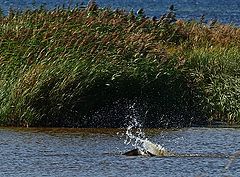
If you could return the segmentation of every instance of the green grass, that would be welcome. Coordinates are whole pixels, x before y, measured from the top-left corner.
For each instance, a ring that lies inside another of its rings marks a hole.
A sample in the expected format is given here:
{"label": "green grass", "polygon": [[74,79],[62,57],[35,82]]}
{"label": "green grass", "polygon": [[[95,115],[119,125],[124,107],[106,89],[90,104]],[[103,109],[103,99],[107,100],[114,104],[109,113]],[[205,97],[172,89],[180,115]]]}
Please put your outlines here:
{"label": "green grass", "polygon": [[196,21],[184,21],[164,18],[156,21],[147,18],[122,11],[114,11],[110,9],[101,9],[90,5],[85,9],[80,8],[47,10],[43,8],[21,12],[11,11],[8,16],[0,16],[0,124],[7,126],[35,126],[118,127],[124,126],[129,112],[126,108],[133,102],[137,103],[139,115],[145,126],[154,127],[188,126],[192,124],[203,124],[214,121],[223,121],[231,124],[240,122],[240,28],[234,26],[218,24],[209,25]]}

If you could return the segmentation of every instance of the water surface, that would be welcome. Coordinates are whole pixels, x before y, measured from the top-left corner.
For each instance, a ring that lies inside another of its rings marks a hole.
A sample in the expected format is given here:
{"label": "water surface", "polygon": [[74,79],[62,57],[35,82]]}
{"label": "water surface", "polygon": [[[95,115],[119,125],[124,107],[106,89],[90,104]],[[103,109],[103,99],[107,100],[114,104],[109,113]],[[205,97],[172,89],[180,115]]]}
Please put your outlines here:
{"label": "water surface", "polygon": [[[32,129],[0,128],[0,154],[1,158],[0,165],[0,176],[25,176],[92,176],[137,176],[220,176],[240,176],[240,159],[239,154],[231,157],[231,155],[240,151],[240,129],[228,128],[195,128],[172,130],[163,130],[153,129],[144,131],[150,141],[163,145],[167,149],[180,154],[203,154],[206,156],[180,157],[127,157],[120,154],[132,149],[131,145],[124,144],[125,136],[125,129]],[[216,157],[216,154],[221,155]]]}
{"label": "water surface", "polygon": [[[132,9],[136,12],[139,8],[143,8],[148,16],[154,16],[158,17],[164,13],[165,13],[168,8],[171,4],[175,4],[176,12],[178,18],[189,19],[199,19],[203,15],[205,15],[207,20],[217,19],[221,22],[226,23],[231,23],[236,25],[240,25],[240,5],[239,0],[234,0],[228,1],[230,0],[97,0],[97,3],[102,7],[106,7],[126,9],[128,11]],[[5,13],[7,12],[10,7],[17,9],[23,9],[35,7],[39,7],[40,5],[44,5],[49,8],[53,8],[57,6],[61,6],[65,4],[65,6],[78,4],[82,3],[86,5],[89,0],[27,0],[0,0],[1,6]]]}

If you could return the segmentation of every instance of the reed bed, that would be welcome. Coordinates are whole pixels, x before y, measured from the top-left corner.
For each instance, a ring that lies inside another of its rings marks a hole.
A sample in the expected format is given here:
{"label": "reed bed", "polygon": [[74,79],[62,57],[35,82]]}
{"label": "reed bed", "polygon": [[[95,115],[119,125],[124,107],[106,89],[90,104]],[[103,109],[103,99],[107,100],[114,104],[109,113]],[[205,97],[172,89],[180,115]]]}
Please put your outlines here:
{"label": "reed bed", "polygon": [[0,15],[0,125],[25,126],[56,126],[79,127],[120,127],[125,125],[130,112],[123,108],[131,102],[136,103],[139,116],[146,127],[167,127],[199,125],[219,121],[235,124],[240,122],[240,31],[239,27],[221,24],[217,22],[204,23],[200,20],[190,21],[176,19],[174,9],[170,9],[167,14],[158,19],[147,18],[142,10],[137,13],[98,7],[93,1],[85,8],[78,7],[72,8],[59,8],[48,10],[42,7],[35,10],[26,10],[22,12],[11,10],[7,16]]}

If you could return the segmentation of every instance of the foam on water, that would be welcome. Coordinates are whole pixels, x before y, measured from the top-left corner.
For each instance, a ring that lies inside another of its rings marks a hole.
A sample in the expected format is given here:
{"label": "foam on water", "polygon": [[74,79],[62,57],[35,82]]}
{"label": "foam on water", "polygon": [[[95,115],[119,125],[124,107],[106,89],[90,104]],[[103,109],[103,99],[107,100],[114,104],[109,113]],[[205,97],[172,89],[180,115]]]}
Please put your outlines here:
{"label": "foam on water", "polygon": [[162,146],[158,144],[156,144],[147,139],[141,127],[142,127],[140,123],[138,122],[136,118],[132,118],[132,122],[130,124],[127,128],[126,133],[126,138],[124,142],[124,143],[128,145],[130,144],[135,148],[133,149],[138,149],[142,155],[149,154],[158,156],[162,156],[167,152],[165,148]]}

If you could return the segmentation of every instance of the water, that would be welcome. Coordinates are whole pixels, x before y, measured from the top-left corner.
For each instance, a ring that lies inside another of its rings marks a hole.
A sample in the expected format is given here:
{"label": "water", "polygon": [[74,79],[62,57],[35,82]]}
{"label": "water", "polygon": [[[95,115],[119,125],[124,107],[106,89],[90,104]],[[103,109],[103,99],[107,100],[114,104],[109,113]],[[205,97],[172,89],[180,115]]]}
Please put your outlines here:
{"label": "water", "polygon": [[[205,154],[205,156],[180,157],[176,156],[166,157],[149,157],[143,156],[131,157],[120,155],[124,152],[133,149],[131,144],[127,145],[123,143],[126,139],[125,129],[34,129],[0,128],[0,170],[0,177],[23,176],[55,176],[59,177],[64,176],[78,176],[83,177],[90,176],[99,176],[103,177],[108,176],[137,176],[195,176],[240,176],[240,160],[239,153],[232,157],[230,155],[240,151],[240,129],[228,128],[193,128],[173,130],[167,130],[151,129],[143,131],[145,138],[162,146],[168,150],[181,154]],[[220,156],[214,156],[214,154],[220,154]]]}
{"label": "water", "polygon": [[[108,7],[125,9],[128,11],[132,9],[136,12],[138,8],[143,8],[148,16],[156,16],[158,17],[164,13],[165,13],[168,8],[171,4],[174,4],[176,8],[177,17],[185,19],[198,19],[204,14],[207,20],[213,19],[217,19],[223,23],[231,23],[236,25],[240,25],[240,5],[239,0],[230,0],[232,1],[226,0],[109,0],[97,0],[97,3],[102,7]],[[86,5],[89,0],[28,0],[0,0],[1,6],[5,14],[11,6],[16,9],[21,9],[33,7],[38,7],[43,4],[49,8],[53,8],[57,6],[62,6],[63,4],[68,5],[73,5],[77,3],[80,4],[82,3]]]}
{"label": "water", "polygon": [[153,155],[160,156],[162,156],[166,154],[167,152],[167,150],[159,144],[153,143],[150,141],[148,139],[142,129],[142,125],[139,123],[135,117],[132,117],[132,120],[127,128],[126,133],[126,139],[124,143],[128,145],[129,144],[130,144],[135,148],[133,149],[138,149],[141,155],[149,155],[149,153]]}

